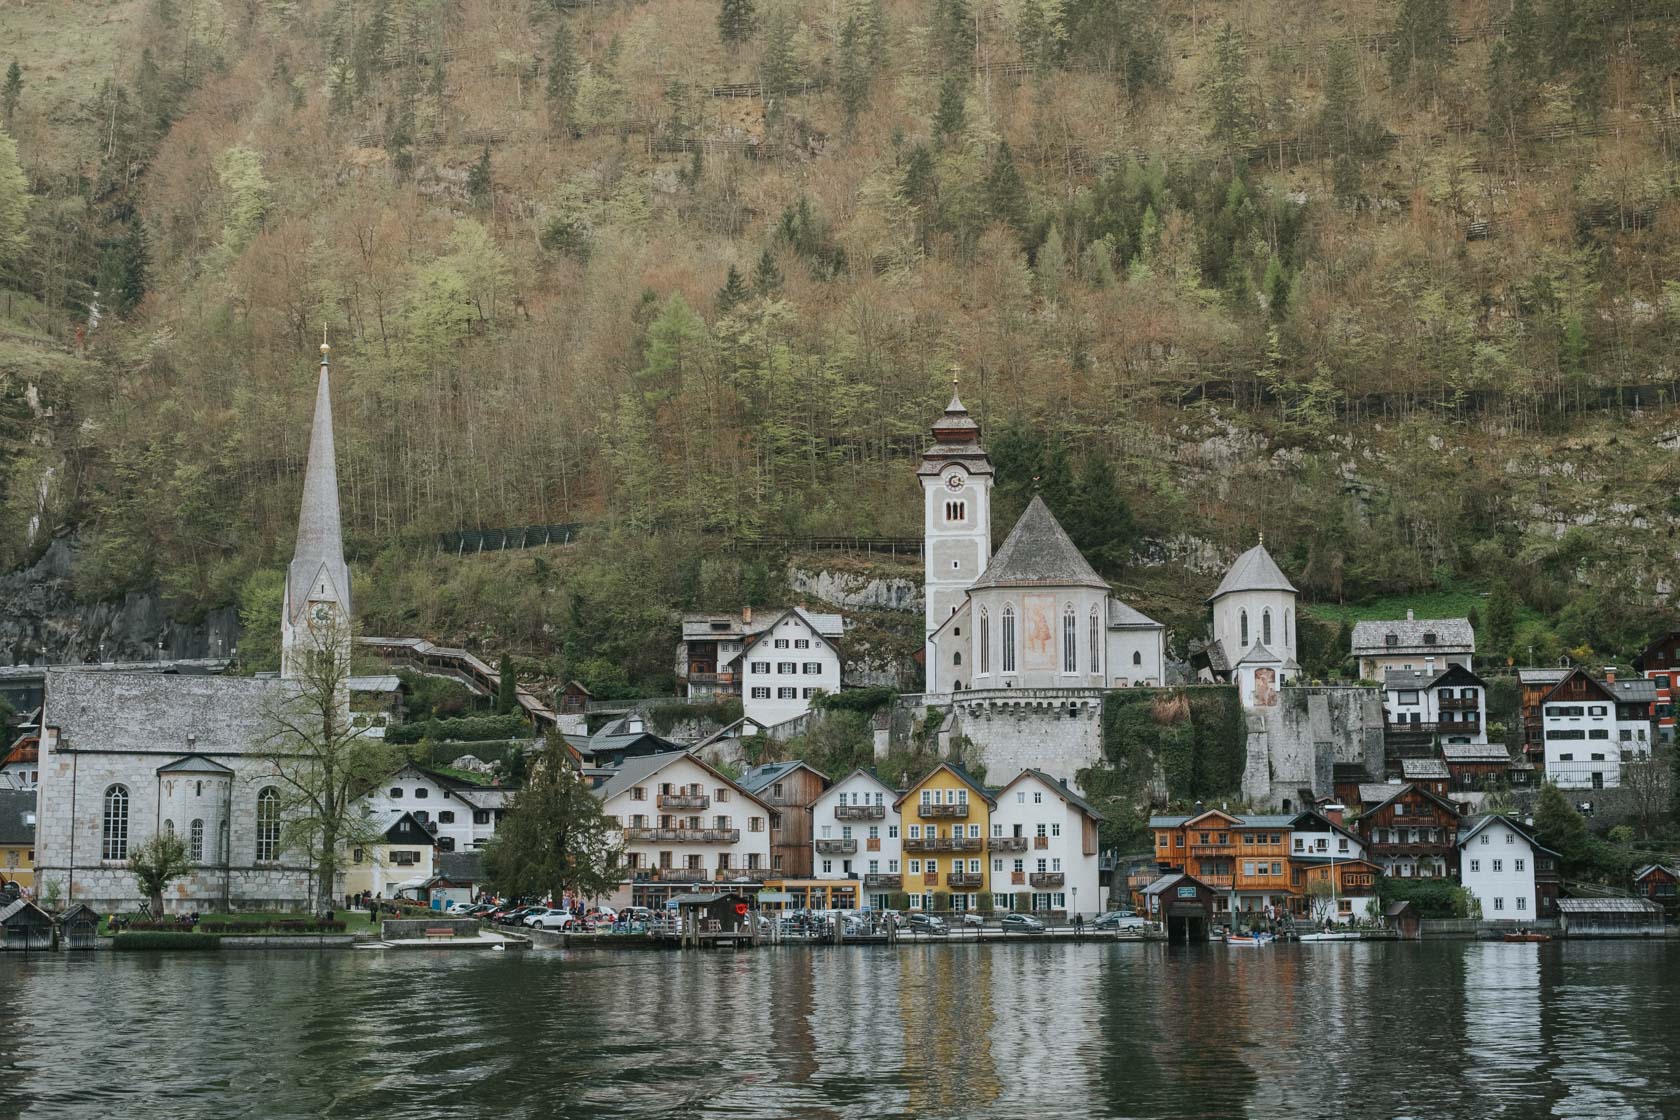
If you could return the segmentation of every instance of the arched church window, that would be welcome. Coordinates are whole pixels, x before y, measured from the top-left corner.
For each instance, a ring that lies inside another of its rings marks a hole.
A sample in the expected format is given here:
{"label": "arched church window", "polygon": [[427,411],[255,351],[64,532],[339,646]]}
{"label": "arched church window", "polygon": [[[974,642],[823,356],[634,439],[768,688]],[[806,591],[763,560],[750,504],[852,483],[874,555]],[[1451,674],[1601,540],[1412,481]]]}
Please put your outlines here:
{"label": "arched church window", "polygon": [[1270,609],[1268,608],[1263,611],[1262,620],[1262,644],[1270,646],[1273,640],[1272,633],[1272,615]]}
{"label": "arched church window", "polygon": [[1142,657],[1140,651],[1134,651],[1132,658],[1132,664],[1135,666],[1142,666]]}
{"label": "arched church window", "polygon": [[1075,612],[1070,602],[1065,606],[1063,621],[1063,673],[1073,673],[1077,671],[1077,628]]}
{"label": "arched church window", "polygon": [[279,795],[276,787],[266,787],[258,793],[256,801],[256,861],[261,862],[273,862],[278,859],[280,848],[280,826]]}
{"label": "arched church window", "polygon": [[202,819],[193,819],[189,827],[189,858],[194,862],[202,862],[204,855],[204,823]]}
{"label": "arched church window", "polygon": [[1249,643],[1249,622],[1246,610],[1240,611],[1240,644],[1245,650]]}
{"label": "arched church window", "polygon": [[172,839],[175,835],[175,826],[172,819],[165,819],[164,824],[164,835]]}
{"label": "arched church window", "polygon": [[1016,636],[1015,615],[1012,604],[1006,604],[1003,609],[1001,639],[1002,637],[1002,658],[1001,665],[1003,673],[1014,673],[1016,665],[1016,651],[1015,640]]}
{"label": "arched church window", "polygon": [[1101,672],[1101,644],[1099,614],[1099,608],[1094,605],[1091,609],[1089,617],[1089,672],[1096,673]]}
{"label": "arched church window", "polygon": [[953,664],[959,666],[962,664],[962,655],[960,651],[954,651],[953,656]]}
{"label": "arched church window", "polygon": [[129,792],[126,786],[118,784],[110,787],[105,791],[103,802],[102,831],[102,859],[115,861],[126,860],[128,855]]}
{"label": "arched church window", "polygon": [[1292,610],[1286,609],[1284,616],[1284,643],[1286,647],[1292,645]]}
{"label": "arched church window", "polygon": [[979,671],[982,676],[989,672],[989,617],[986,608],[980,610],[978,635],[979,643]]}

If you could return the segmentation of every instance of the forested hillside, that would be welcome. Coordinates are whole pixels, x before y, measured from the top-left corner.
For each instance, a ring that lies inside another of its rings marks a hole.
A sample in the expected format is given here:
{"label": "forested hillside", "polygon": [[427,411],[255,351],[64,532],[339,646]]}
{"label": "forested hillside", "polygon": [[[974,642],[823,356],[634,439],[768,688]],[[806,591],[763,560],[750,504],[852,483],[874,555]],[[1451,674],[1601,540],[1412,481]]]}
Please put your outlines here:
{"label": "forested hillside", "polygon": [[[918,533],[913,460],[957,370],[1019,508],[1034,475],[1111,575],[1186,563],[1204,574],[1260,530],[1306,594],[1324,601],[1506,581],[1531,609],[1572,608],[1547,641],[1623,653],[1657,623],[1648,606],[1669,592],[1678,518],[1674,346],[1680,327],[1676,0],[1402,0],[1396,3],[1173,0],[624,0],[124,0],[75,4],[21,0],[0,12],[0,197],[0,564],[26,563],[55,527],[78,526],[89,543],[77,584],[91,598],[157,581],[186,608],[225,602],[289,551],[317,344],[332,341],[346,528],[364,573],[436,597],[435,565],[408,561],[432,533],[464,527],[583,521],[674,542],[638,548],[637,610],[741,595],[741,563],[699,569],[725,542],[769,534]],[[436,621],[382,592],[386,624]],[[560,648],[566,619],[527,637]]]}

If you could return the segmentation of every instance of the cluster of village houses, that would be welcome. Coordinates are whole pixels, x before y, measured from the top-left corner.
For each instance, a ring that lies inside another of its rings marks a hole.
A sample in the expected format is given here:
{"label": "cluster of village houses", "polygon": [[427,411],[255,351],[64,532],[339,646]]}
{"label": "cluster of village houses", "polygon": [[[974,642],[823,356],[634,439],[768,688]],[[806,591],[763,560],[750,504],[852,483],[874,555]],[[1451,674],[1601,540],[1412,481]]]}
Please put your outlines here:
{"label": "cluster of village houses", "polygon": [[[610,901],[652,906],[715,884],[746,884],[808,907],[1027,912],[1069,917],[1129,906],[1160,917],[1163,898],[1204,894],[1211,917],[1270,915],[1342,922],[1370,918],[1379,875],[1459,880],[1489,919],[1544,920],[1558,913],[1558,861],[1519,819],[1476,811],[1489,789],[1551,781],[1571,790],[1610,789],[1673,728],[1671,698],[1680,634],[1652,644],[1634,678],[1569,669],[1522,670],[1522,749],[1516,756],[1487,736],[1487,683],[1474,672],[1475,637],[1466,619],[1361,621],[1352,635],[1362,677],[1380,682],[1384,725],[1383,773],[1356,762],[1335,765],[1333,788],[1302,788],[1275,813],[1208,807],[1149,820],[1153,854],[1130,872],[1099,844],[1102,815],[1051,761],[980,776],[949,760],[922,774],[824,773],[799,760],[736,768],[718,762],[719,747],[778,740],[810,718],[813,700],[845,688],[842,616],[798,608],[686,617],[677,656],[682,687],[691,699],[740,698],[742,718],[697,742],[663,738],[633,709],[590,732],[588,691],[571,684],[550,709],[521,694],[527,713],[560,729],[621,839],[625,879]],[[272,760],[257,749],[276,700],[295,692],[312,658],[349,656],[350,583],[341,542],[328,363],[322,354],[296,547],[284,587],[281,672],[253,678],[51,667],[41,708],[0,768],[0,876],[43,900],[122,911],[141,898],[127,861],[137,845],[163,831],[183,837],[193,866],[167,893],[169,910],[295,909],[318,905],[307,860],[283,846],[285,802]],[[1162,626],[1120,600],[1036,497],[995,552],[991,548],[992,469],[976,423],[954,396],[918,469],[924,496],[926,694],[953,702],[1038,695],[1059,704],[1120,688],[1174,684]],[[413,893],[432,898],[471,898],[485,888],[480,853],[506,812],[512,789],[406,763],[361,797],[380,838],[349,851],[339,895]],[[1264,712],[1298,679],[1296,591],[1261,543],[1239,556],[1210,598],[1211,632],[1191,649],[1197,680],[1235,684],[1245,709]],[[1653,866],[1639,880],[1654,897],[1672,897],[1675,873]],[[401,688],[393,676],[351,681],[351,689],[383,696]],[[443,653],[423,642],[371,639],[380,651]],[[1042,727],[1046,744],[1058,733],[1054,709]],[[361,724],[379,734],[386,716]]]}

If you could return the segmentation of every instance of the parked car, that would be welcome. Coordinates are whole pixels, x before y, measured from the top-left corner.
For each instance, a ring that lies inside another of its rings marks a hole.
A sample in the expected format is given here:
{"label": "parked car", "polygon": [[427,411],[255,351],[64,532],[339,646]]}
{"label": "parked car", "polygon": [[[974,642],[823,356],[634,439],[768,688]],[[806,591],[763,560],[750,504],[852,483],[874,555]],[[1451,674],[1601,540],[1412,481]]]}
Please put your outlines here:
{"label": "parked car", "polygon": [[531,928],[560,931],[582,930],[584,926],[582,917],[566,910],[553,908],[537,908],[534,912],[526,917],[523,924]]}
{"label": "parked car", "polygon": [[980,928],[985,926],[985,918],[983,914],[972,912],[964,912],[962,919],[962,925],[965,927]]}
{"label": "parked car", "polygon": [[1000,927],[1006,932],[1035,933],[1044,933],[1046,929],[1045,923],[1039,919],[1027,914],[1012,913],[1004,915],[1000,922]]}
{"label": "parked car", "polygon": [[493,915],[493,920],[499,924],[517,926],[522,924],[525,917],[536,907],[532,906],[518,906],[503,911],[499,911],[497,915]]}
{"label": "parked car", "polygon": [[949,932],[948,925],[942,917],[917,912],[910,915],[906,926],[911,932],[924,933],[932,935],[943,935]]}
{"label": "parked car", "polygon": [[1119,910],[1101,914],[1093,921],[1093,928],[1097,930],[1142,930],[1146,924],[1145,919],[1131,910]]}

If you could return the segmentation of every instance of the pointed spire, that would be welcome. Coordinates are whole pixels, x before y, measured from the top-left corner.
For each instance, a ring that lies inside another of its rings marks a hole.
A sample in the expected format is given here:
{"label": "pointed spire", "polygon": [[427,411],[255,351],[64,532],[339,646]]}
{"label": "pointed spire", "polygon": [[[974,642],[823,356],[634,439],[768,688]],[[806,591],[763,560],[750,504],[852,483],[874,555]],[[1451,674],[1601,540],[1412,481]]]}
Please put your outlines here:
{"label": "pointed spire", "polygon": [[953,395],[943,415],[932,427],[932,435],[937,445],[966,444],[977,444],[980,436],[979,425],[974,421],[961,401],[958,393],[959,379],[958,368],[954,364],[951,368]]}
{"label": "pointed spire", "polygon": [[302,494],[294,556],[287,571],[287,622],[299,623],[311,599],[337,601],[347,618],[350,610],[350,584],[343,551],[330,388],[329,345],[323,340],[311,436]]}

